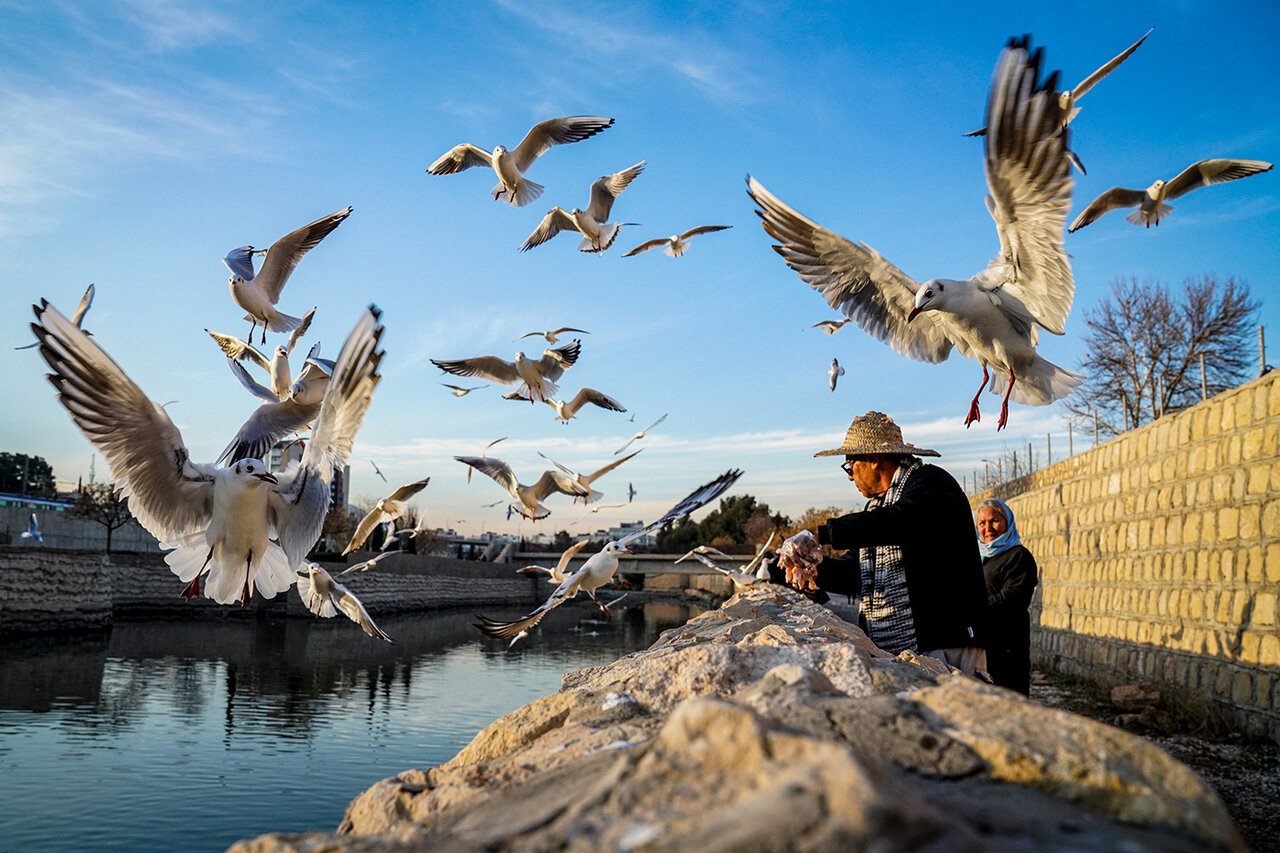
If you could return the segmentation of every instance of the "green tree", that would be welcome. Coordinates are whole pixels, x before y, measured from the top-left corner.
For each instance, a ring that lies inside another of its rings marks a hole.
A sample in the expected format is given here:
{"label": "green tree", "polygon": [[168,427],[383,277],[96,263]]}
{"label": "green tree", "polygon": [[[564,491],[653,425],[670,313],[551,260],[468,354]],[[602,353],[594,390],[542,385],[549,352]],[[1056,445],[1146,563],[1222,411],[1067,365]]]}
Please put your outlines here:
{"label": "green tree", "polygon": [[103,526],[106,530],[106,552],[111,553],[113,532],[135,520],[128,507],[127,500],[111,483],[97,482],[83,485],[77,497],[75,506],[72,510],[73,514],[90,520]]}
{"label": "green tree", "polygon": [[700,544],[699,525],[687,517],[675,524],[666,526],[655,535],[656,549],[658,553],[683,553]]}
{"label": "green tree", "polygon": [[44,498],[52,498],[56,496],[56,488],[53,470],[47,461],[41,457],[18,453],[2,452],[0,456],[0,492]]}
{"label": "green tree", "polygon": [[771,512],[767,504],[760,503],[752,495],[735,495],[721,499],[718,507],[707,515],[699,526],[700,541],[710,544],[723,543],[717,546],[728,552],[751,553],[757,543],[755,538],[766,538],[769,530],[787,526],[791,522],[786,516]]}

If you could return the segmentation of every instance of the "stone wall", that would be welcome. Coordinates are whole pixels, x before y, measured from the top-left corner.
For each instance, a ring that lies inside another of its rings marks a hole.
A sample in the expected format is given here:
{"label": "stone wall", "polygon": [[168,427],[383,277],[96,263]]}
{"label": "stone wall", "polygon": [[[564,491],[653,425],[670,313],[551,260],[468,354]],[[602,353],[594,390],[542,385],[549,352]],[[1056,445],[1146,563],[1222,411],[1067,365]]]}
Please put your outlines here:
{"label": "stone wall", "polygon": [[1184,711],[1219,714],[1247,732],[1280,740],[1280,637],[1277,633],[1277,593],[1280,588],[1280,372],[1275,372],[1125,435],[972,499],[974,506],[993,493],[1012,507],[1022,539],[1041,567],[1040,585],[1032,608],[1033,656],[1040,665],[1103,682],[1151,682],[1171,691]]}

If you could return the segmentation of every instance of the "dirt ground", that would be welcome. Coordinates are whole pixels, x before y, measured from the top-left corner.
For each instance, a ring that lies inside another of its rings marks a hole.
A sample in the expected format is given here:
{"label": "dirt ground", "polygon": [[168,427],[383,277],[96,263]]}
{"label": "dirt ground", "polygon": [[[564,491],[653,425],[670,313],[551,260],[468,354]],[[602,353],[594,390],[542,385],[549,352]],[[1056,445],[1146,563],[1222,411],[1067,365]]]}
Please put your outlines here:
{"label": "dirt ground", "polygon": [[1143,726],[1116,706],[1094,686],[1035,670],[1030,698],[1044,705],[1063,709],[1107,723],[1128,722],[1125,728],[1149,740],[1189,767],[1216,790],[1254,853],[1280,853],[1280,743],[1252,740],[1235,733],[1160,730]]}

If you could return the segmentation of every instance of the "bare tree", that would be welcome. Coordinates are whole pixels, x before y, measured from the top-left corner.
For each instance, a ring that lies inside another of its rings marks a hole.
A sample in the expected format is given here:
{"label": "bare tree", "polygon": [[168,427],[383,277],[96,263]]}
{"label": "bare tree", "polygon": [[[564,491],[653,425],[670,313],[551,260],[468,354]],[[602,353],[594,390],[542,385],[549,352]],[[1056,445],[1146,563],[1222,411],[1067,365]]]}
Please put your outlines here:
{"label": "bare tree", "polygon": [[1088,329],[1083,338],[1090,349],[1080,364],[1087,379],[1077,392],[1064,400],[1065,409],[1082,425],[1091,425],[1096,411],[1100,430],[1116,434],[1200,401],[1202,356],[1205,371],[1204,384],[1210,396],[1235,386],[1246,377],[1250,363],[1249,342],[1258,302],[1250,298],[1248,285],[1229,277],[1222,285],[1213,277],[1187,278],[1181,294],[1173,294],[1163,283],[1115,280],[1110,294],[1084,315]]}
{"label": "bare tree", "polygon": [[103,482],[83,484],[78,496],[72,513],[100,524],[106,529],[106,552],[111,553],[113,532],[134,520],[128,506],[127,501],[113,485]]}

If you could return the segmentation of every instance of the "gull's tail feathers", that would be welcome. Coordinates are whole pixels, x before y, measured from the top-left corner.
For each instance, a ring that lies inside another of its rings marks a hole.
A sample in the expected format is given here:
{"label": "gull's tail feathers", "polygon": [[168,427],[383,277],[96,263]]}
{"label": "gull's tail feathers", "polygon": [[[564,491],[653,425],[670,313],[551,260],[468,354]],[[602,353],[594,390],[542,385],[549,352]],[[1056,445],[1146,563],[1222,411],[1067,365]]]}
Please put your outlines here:
{"label": "gull's tail feathers", "polygon": [[1174,209],[1172,206],[1163,203],[1157,210],[1152,213],[1145,211],[1140,208],[1127,215],[1126,220],[1136,225],[1149,227],[1153,224],[1157,225],[1172,213]]}
{"label": "gull's tail feathers", "polygon": [[636,225],[637,223],[624,222],[620,223],[607,223],[601,227],[602,239],[599,247],[588,237],[583,238],[578,246],[580,252],[603,252],[610,248],[616,240],[622,226],[629,225]]}
{"label": "gull's tail feathers", "polygon": [[[1025,405],[1047,405],[1072,393],[1083,382],[1084,375],[1062,368],[1036,355],[1029,368],[1016,376],[1014,387],[1009,397],[1011,401]],[[994,394],[1003,395],[1008,384],[1008,373],[1003,371],[994,371],[988,388]]]}
{"label": "gull's tail feathers", "polygon": [[275,332],[291,332],[298,328],[302,323],[302,319],[276,311],[272,311],[267,318],[267,326],[270,331]]}
{"label": "gull's tail feathers", "polygon": [[523,207],[536,200],[540,197],[545,189],[544,185],[522,178],[514,198],[509,194],[503,184],[499,183],[491,190],[491,194],[495,199],[516,207]]}

